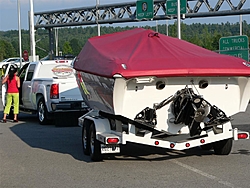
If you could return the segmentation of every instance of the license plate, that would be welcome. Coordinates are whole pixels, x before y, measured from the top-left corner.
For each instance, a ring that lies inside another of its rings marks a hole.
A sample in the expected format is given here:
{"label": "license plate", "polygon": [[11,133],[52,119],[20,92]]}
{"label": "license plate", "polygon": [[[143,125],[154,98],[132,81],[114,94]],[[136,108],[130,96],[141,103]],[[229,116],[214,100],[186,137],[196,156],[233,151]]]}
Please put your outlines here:
{"label": "license plate", "polygon": [[102,154],[107,153],[120,153],[120,149],[119,145],[107,145],[101,144],[101,152]]}

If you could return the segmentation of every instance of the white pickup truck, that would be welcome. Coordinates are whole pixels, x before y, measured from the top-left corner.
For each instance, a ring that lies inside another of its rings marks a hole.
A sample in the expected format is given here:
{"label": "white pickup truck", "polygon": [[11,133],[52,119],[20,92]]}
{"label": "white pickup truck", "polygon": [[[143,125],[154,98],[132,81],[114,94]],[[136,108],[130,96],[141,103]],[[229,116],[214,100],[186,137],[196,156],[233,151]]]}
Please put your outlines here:
{"label": "white pickup truck", "polygon": [[[87,107],[82,97],[75,78],[74,74],[74,70],[70,64],[72,60],[53,60],[47,61],[30,62],[26,64],[22,67],[18,73],[20,80],[21,84],[20,91],[20,104],[19,108],[21,112],[28,113],[37,114],[38,120],[40,124],[46,124],[51,123],[53,119],[56,126],[63,126],[65,123],[77,125],[77,119],[78,118],[74,117],[78,115],[78,117],[86,112]],[[2,92],[3,106],[5,103],[5,96],[6,86],[5,83],[2,87]],[[10,67],[7,67],[5,75],[6,75]]]}

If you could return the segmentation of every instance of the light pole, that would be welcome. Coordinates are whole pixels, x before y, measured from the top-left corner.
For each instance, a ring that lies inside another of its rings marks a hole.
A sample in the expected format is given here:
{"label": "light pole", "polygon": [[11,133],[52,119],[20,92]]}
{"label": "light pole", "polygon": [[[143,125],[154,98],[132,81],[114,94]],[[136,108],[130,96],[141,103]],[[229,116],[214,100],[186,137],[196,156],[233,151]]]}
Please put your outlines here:
{"label": "light pole", "polygon": [[240,31],[240,35],[242,35],[242,15],[239,16],[239,17]]}
{"label": "light pole", "polygon": [[156,19],[156,31],[158,34],[158,21]]}
{"label": "light pole", "polygon": [[166,20],[166,34],[168,37],[168,20]]}
{"label": "light pole", "polygon": [[31,61],[35,61],[36,60],[35,57],[36,52],[35,51],[35,38],[34,23],[34,15],[33,4],[33,0],[30,0],[30,16],[29,14],[30,20],[30,35],[31,43],[30,41],[31,49]]}
{"label": "light pole", "polygon": [[22,50],[21,35],[21,21],[19,20],[21,20],[20,16],[21,18],[20,13],[20,0],[17,1],[18,7],[18,23],[19,37],[19,50],[20,64],[20,69],[22,66]]}
{"label": "light pole", "polygon": [[55,35],[56,49],[56,56],[58,56],[58,28],[55,28]]}
{"label": "light pole", "polygon": [[100,36],[100,24],[98,22],[99,16],[99,12],[98,7],[100,3],[99,0],[96,0],[97,16],[96,20],[97,18],[97,26],[98,32],[98,36]]}
{"label": "light pole", "polygon": [[180,0],[177,0],[177,23],[178,27],[177,25],[178,29],[178,35],[177,33],[178,39],[181,39],[181,28],[180,13]]}

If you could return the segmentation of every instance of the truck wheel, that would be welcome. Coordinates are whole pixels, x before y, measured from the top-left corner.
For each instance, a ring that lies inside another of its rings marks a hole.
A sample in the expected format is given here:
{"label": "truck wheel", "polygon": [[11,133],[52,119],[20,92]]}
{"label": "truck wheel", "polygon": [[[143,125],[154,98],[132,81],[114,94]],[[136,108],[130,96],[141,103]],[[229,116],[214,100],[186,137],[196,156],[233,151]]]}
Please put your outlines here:
{"label": "truck wheel", "polygon": [[200,146],[202,150],[207,150],[208,151],[212,149],[213,149],[213,144],[211,143],[209,144],[202,145]]}
{"label": "truck wheel", "polygon": [[101,144],[96,138],[96,130],[94,124],[91,124],[89,132],[90,146],[90,156],[92,161],[102,161],[103,157],[101,153]]}
{"label": "truck wheel", "polygon": [[214,151],[216,155],[228,155],[231,151],[233,143],[233,139],[231,138],[229,139],[227,139],[216,142],[213,145]]}
{"label": "truck wheel", "polygon": [[86,155],[90,155],[90,145],[89,132],[89,128],[85,125],[83,125],[82,130],[82,141],[83,153]]}
{"label": "truck wheel", "polygon": [[37,110],[38,120],[41,125],[46,125],[48,122],[48,113],[47,108],[46,106],[43,98],[39,99],[39,100],[37,108],[38,112]]}

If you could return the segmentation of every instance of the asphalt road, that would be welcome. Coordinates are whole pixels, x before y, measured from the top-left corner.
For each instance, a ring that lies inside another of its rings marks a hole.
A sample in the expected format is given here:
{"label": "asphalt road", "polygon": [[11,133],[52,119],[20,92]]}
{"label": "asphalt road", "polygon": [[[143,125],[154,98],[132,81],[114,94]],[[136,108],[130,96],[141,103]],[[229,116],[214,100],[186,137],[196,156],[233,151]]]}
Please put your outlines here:
{"label": "asphalt road", "polygon": [[[233,147],[231,154],[226,156],[220,156],[214,155],[212,151],[204,151],[199,148],[196,148],[184,151],[178,151],[149,147],[140,145],[130,144],[121,148],[121,153],[115,157],[106,157],[103,162],[91,162],[88,156],[83,156],[81,141],[81,127],[56,127],[52,125],[43,126],[38,124],[35,115],[30,115],[20,114],[18,123],[7,122],[6,124],[0,123],[0,188],[64,188],[90,188],[94,187],[121,188],[125,187],[134,188],[159,188],[163,187],[186,188],[198,188],[202,187],[209,188],[211,187],[222,188],[250,187],[250,140],[235,141]],[[249,121],[250,115],[250,108],[249,106],[247,112],[238,114],[234,118],[233,125],[242,129],[250,131]],[[2,117],[2,106],[0,106],[0,120]]]}

